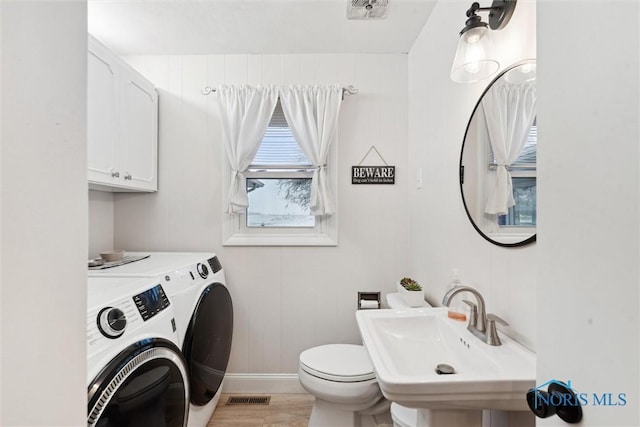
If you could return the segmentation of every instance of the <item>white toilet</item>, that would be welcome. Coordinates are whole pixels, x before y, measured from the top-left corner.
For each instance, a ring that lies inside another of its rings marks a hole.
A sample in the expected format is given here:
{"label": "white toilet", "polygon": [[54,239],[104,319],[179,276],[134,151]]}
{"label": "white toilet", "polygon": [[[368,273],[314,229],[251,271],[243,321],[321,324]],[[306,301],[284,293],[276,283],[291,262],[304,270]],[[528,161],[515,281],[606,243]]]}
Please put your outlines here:
{"label": "white toilet", "polygon": [[[315,399],[308,427],[377,427],[376,415],[381,415],[393,421],[395,426],[406,427],[414,426],[417,415],[417,410],[398,406],[390,412],[390,402],[384,398],[380,390],[369,355],[364,346],[349,344],[332,344],[311,348],[302,352],[299,359],[299,380],[302,385]],[[397,294],[389,294],[386,299],[390,308],[404,308],[408,307]]]}
{"label": "white toilet", "polygon": [[368,353],[362,345],[342,344],[332,344],[312,348],[304,351],[300,354],[299,365],[299,379],[302,385],[315,399],[309,423],[310,427],[360,426],[364,427],[375,426],[374,415],[389,411],[390,402],[385,399],[381,392]]}

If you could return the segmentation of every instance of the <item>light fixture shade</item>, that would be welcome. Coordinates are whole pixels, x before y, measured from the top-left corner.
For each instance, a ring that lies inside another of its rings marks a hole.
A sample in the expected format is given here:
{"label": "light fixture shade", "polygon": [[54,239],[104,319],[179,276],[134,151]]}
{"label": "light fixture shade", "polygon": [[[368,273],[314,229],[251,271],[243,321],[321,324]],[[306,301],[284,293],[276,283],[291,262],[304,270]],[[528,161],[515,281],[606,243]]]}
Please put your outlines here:
{"label": "light fixture shade", "polygon": [[490,76],[499,69],[499,63],[495,58],[495,53],[491,37],[490,32],[486,26],[480,26],[469,29],[461,34],[455,56],[450,75],[452,80],[459,83],[468,83],[475,82]]}

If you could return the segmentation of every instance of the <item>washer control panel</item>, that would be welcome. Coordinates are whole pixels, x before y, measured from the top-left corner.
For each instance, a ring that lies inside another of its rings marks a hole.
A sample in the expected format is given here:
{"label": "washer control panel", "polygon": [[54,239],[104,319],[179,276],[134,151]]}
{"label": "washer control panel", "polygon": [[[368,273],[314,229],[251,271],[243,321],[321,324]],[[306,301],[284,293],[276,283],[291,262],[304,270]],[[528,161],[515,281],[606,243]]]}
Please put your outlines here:
{"label": "washer control panel", "polygon": [[146,321],[162,311],[170,305],[170,303],[161,285],[159,284],[154,287],[134,296],[133,295],[133,300],[143,320]]}
{"label": "washer control panel", "polygon": [[204,279],[206,279],[207,278],[209,274],[209,270],[207,266],[206,265],[202,263],[198,263],[197,266],[197,271],[200,276]]}
{"label": "washer control panel", "polygon": [[117,338],[123,334],[125,330],[127,322],[126,315],[121,309],[114,307],[107,307],[98,312],[97,323],[100,332],[107,338]]}
{"label": "washer control panel", "polygon": [[109,341],[119,338],[125,334],[125,331],[134,330],[143,322],[139,316],[131,298],[123,297],[122,299],[113,301],[108,305],[89,311],[87,317],[87,340],[88,348],[90,353],[96,349],[100,349],[109,345]]}

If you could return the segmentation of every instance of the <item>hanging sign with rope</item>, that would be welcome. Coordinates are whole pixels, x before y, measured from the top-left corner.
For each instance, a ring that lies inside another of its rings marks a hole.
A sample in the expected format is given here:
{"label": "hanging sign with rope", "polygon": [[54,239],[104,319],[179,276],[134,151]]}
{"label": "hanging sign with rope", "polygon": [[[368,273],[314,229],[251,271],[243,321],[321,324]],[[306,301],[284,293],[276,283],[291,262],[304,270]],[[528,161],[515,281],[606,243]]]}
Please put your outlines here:
{"label": "hanging sign with rope", "polygon": [[[395,166],[389,166],[387,163],[374,146],[370,148],[357,166],[352,166],[352,184],[395,184]],[[362,164],[373,149],[383,162],[385,166],[363,166]]]}

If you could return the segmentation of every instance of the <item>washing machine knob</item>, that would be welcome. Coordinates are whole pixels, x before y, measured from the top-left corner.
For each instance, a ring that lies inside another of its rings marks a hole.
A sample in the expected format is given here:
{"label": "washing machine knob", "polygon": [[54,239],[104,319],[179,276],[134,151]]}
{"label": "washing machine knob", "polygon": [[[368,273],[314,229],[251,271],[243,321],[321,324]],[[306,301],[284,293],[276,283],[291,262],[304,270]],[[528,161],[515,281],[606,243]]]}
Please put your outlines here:
{"label": "washing machine knob", "polygon": [[205,264],[199,263],[197,266],[197,270],[200,276],[204,279],[208,278],[209,270]]}
{"label": "washing machine knob", "polygon": [[101,310],[98,315],[97,321],[98,327],[101,333],[108,338],[117,338],[123,334],[125,330],[127,321],[126,322],[126,317],[123,311],[117,308],[112,307],[108,307]]}

